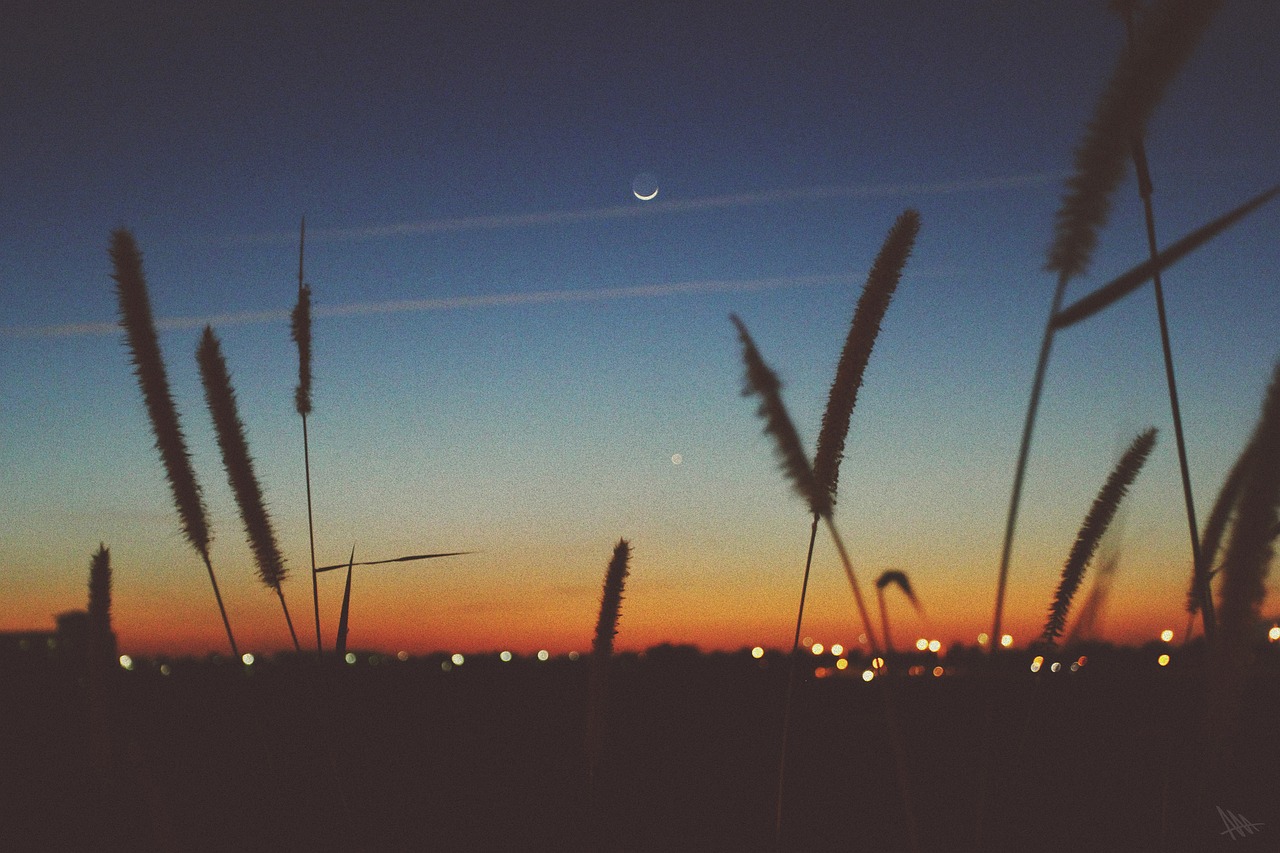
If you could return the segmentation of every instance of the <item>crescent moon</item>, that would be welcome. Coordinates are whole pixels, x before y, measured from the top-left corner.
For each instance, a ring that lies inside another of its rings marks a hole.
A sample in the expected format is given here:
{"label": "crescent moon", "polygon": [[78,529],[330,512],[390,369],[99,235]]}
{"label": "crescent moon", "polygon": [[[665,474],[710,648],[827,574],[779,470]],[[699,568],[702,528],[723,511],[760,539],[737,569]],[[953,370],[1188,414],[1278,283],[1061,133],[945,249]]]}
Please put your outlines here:
{"label": "crescent moon", "polygon": [[658,193],[658,188],[656,185],[649,195],[642,195],[640,192],[633,190],[635,196],[638,200],[645,201],[654,199]]}

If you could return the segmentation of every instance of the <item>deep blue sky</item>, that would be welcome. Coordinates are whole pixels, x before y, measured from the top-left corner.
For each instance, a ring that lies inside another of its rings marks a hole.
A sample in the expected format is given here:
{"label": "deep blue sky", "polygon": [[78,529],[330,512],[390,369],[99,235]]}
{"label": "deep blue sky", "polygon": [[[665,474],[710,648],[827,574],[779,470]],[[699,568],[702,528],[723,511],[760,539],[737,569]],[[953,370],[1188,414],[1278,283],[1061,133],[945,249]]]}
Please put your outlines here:
{"label": "deep blue sky", "polygon": [[[515,641],[536,645],[540,618],[566,638],[590,628],[602,566],[617,535],[636,539],[634,584],[620,638],[783,643],[805,524],[740,389],[739,351],[726,314],[739,312],[782,377],[801,433],[811,441],[859,285],[889,225],[907,205],[920,209],[924,228],[873,359],[851,436],[840,518],[870,577],[892,564],[907,569],[965,639],[988,623],[1003,514],[1026,393],[1052,281],[1041,269],[1070,155],[1123,43],[1123,29],[1098,2],[631,3],[410,3],[10,4],[0,42],[0,443],[7,499],[0,521],[8,571],[0,584],[8,628],[80,602],[86,556],[103,539],[117,556],[121,634],[158,645],[155,609],[172,601],[212,648],[220,630],[198,561],[182,548],[118,333],[93,333],[116,316],[106,248],[111,228],[131,227],[143,250],[158,317],[218,319],[258,464],[295,577],[289,592],[305,616],[305,518],[293,393],[295,358],[284,321],[232,322],[252,313],[284,314],[295,298],[298,218],[308,216],[307,276],[317,299],[315,454],[322,561],[339,559],[356,539],[376,557],[436,546],[485,551],[447,571],[370,577],[381,619],[396,642],[411,642],[497,645],[506,618]],[[1119,448],[1145,425],[1162,427],[1162,442],[1133,499],[1131,578],[1116,589],[1125,612],[1162,622],[1178,615],[1185,536],[1149,291],[1063,337],[1054,354],[1011,593],[1014,623],[1037,624],[1078,522]],[[1280,4],[1229,1],[1148,128],[1160,231],[1167,242],[1277,181]],[[1266,209],[1169,274],[1167,289],[1202,514],[1252,424],[1276,352],[1279,209]],[[161,339],[211,511],[233,608],[271,645],[282,639],[265,592],[256,588],[207,424],[193,359],[196,328],[165,330]],[[1072,286],[1073,298],[1143,258],[1140,212],[1131,181],[1120,188],[1089,279]],[[827,564],[812,613],[830,632],[855,626],[839,570]],[[670,284],[676,293],[585,301],[527,295]],[[657,176],[659,198],[640,203],[630,185],[640,172]]]}

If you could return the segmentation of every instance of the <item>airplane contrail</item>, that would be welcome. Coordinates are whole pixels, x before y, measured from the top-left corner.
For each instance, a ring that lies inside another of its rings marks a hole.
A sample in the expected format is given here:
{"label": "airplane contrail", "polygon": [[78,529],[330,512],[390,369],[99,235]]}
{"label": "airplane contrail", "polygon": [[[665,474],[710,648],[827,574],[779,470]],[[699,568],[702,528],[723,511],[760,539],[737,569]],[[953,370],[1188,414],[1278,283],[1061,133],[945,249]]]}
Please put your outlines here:
{"label": "airplane contrail", "polygon": [[[428,219],[365,227],[319,228],[308,232],[308,236],[323,240],[369,240],[403,236],[584,222],[776,203],[789,201],[843,198],[867,198],[930,195],[1022,187],[1058,181],[1067,176],[1068,172],[1054,171],[943,182],[821,186],[665,200],[586,209]],[[296,233],[279,232],[267,235],[247,236],[245,240],[267,242],[296,240]]]}
{"label": "airplane contrail", "polygon": [[[554,290],[324,305],[313,305],[312,314],[316,318],[470,309],[504,306],[668,297],[672,296],[856,283],[865,279],[864,275],[846,273],[774,277],[751,279],[698,280],[684,282],[600,288]],[[178,317],[156,318],[155,325],[158,330],[200,329],[207,324],[217,327],[280,322],[288,323],[292,309],[283,308],[276,310],[238,312],[198,317]],[[0,336],[11,338],[53,338],[116,334],[120,326],[113,322],[88,322],[56,325],[0,327]]]}

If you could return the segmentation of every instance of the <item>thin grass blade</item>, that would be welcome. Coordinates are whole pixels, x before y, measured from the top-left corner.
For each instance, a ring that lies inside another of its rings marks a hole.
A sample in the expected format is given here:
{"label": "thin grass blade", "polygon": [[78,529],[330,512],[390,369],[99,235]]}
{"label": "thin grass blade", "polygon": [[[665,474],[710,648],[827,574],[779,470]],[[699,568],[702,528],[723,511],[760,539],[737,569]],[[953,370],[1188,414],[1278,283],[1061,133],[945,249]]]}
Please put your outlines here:
{"label": "thin grass blade", "polygon": [[352,579],[352,569],[354,565],[354,556],[355,546],[353,545],[349,562],[347,566],[347,573],[345,587],[336,639],[336,648],[337,656],[340,661],[346,655],[349,619],[349,608]]}
{"label": "thin grass blade", "polygon": [[[463,552],[450,552],[415,555],[372,561],[354,563],[355,566],[367,566],[438,558],[479,553],[471,551]],[[336,564],[315,568],[316,573],[326,572],[347,567],[350,564]]]}
{"label": "thin grass blade", "polygon": [[1126,296],[1148,281],[1157,273],[1166,269],[1190,253],[1225,231],[1280,194],[1280,184],[1253,197],[1238,207],[1187,235],[1160,251],[1156,257],[1136,266],[1055,314],[1051,322],[1053,329],[1063,329],[1076,324],[1098,313]]}

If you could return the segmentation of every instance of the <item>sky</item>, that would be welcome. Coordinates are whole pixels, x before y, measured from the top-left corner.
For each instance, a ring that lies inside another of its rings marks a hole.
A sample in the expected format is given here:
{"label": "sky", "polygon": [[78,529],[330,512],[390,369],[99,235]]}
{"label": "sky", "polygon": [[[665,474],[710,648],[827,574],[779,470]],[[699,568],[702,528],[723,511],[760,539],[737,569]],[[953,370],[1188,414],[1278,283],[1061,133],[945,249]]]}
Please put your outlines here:
{"label": "sky", "polygon": [[[159,654],[226,652],[226,638],[202,563],[182,537],[120,331],[107,247],[112,229],[130,228],[141,248],[164,357],[215,535],[211,557],[241,650],[276,651],[290,644],[276,597],[258,581],[215,442],[193,355],[204,322],[221,336],[257,470],[290,574],[283,588],[304,648],[315,643],[301,424],[292,404],[298,363],[287,320],[297,294],[299,220],[306,216],[305,280],[314,288],[314,411],[308,420],[317,559],[321,564],[435,551],[476,551],[463,557],[354,570],[350,645],[392,652],[588,649],[605,567],[620,536],[634,548],[617,647],[689,642],[705,648],[790,647],[810,523],[785,481],[742,384],[741,350],[728,315],[739,314],[777,374],[801,436],[811,448],[852,311],[880,242],[903,209],[919,210],[922,227],[867,369],[842,464],[836,517],[865,593],[886,568],[908,572],[928,621],[890,595],[896,637],[971,643],[991,625],[1001,541],[1026,400],[1054,280],[1042,267],[1074,148],[1123,46],[1123,27],[1102,1],[704,2],[86,4],[18,1],[0,37],[0,456],[0,631],[49,628],[54,613],[84,606],[89,557],[101,541],[112,549],[114,625],[123,651]],[[1181,628],[1190,549],[1150,286],[1056,340],[1032,450],[1004,620],[1019,644],[1038,634],[1079,523],[1118,455],[1142,428],[1157,426],[1160,442],[1126,502],[1120,564],[1101,634],[1135,643]],[[1167,272],[1165,288],[1196,503],[1202,519],[1252,428],[1280,346],[1280,205],[1271,205]],[[1166,244],[1277,182],[1280,6],[1268,0],[1228,1],[1146,128],[1159,236]],[[1088,274],[1068,287],[1069,302],[1146,258],[1140,202],[1131,175],[1119,188]],[[833,546],[819,537],[803,634],[853,646],[862,629]],[[332,644],[342,593],[342,572],[319,576],[322,634]]]}

